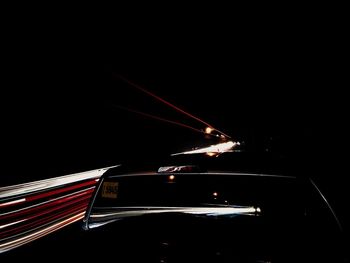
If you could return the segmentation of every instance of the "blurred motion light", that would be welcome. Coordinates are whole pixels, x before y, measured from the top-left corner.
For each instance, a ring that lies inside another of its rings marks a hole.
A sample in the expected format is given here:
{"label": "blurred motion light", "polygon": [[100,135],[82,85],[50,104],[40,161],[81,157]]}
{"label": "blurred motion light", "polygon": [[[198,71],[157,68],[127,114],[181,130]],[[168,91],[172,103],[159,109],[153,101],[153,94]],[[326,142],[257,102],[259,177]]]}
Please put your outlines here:
{"label": "blurred motion light", "polygon": [[223,152],[228,152],[232,151],[235,146],[240,144],[237,142],[229,141],[227,142],[214,145],[211,145],[207,147],[199,148],[194,150],[188,151],[172,154],[172,156],[176,155],[187,154],[197,154],[202,153],[212,156],[211,153],[218,154],[225,153]]}
{"label": "blurred motion light", "polygon": [[195,165],[183,165],[181,166],[164,166],[159,168],[157,172],[160,173],[188,173],[199,172],[203,172],[203,170],[199,167]]}

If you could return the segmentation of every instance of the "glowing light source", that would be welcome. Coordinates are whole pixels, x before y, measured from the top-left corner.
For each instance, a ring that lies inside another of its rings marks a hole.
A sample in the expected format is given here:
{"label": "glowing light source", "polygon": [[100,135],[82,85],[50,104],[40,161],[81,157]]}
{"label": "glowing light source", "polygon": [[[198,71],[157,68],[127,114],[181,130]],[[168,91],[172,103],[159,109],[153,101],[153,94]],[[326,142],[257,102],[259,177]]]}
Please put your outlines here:
{"label": "glowing light source", "polygon": [[169,180],[173,181],[175,178],[175,176],[174,175],[170,175],[169,178]]}
{"label": "glowing light source", "polygon": [[210,127],[206,127],[205,132],[207,134],[211,134],[211,133],[214,129]]}
{"label": "glowing light source", "polygon": [[217,197],[218,195],[218,193],[217,192],[213,192],[213,196]]}

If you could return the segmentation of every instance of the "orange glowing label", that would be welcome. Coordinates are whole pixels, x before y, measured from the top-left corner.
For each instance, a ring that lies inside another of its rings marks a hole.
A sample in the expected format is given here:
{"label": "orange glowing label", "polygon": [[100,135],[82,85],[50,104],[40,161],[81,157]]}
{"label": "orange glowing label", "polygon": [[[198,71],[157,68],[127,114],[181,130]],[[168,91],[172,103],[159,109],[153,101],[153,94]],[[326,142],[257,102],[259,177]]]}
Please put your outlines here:
{"label": "orange glowing label", "polygon": [[104,182],[102,186],[102,197],[107,198],[111,198],[116,199],[118,195],[119,182]]}

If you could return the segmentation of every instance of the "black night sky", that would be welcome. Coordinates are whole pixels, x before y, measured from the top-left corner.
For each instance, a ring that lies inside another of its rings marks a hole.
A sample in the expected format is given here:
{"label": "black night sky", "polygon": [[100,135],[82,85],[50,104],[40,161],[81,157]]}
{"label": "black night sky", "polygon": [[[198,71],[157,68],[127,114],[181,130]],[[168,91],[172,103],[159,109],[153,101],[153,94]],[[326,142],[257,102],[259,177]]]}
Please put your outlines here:
{"label": "black night sky", "polygon": [[342,207],[344,200],[349,198],[345,167],[346,161],[342,150],[346,148],[346,99],[343,80],[345,72],[342,62],[341,39],[329,31],[327,42],[320,32],[305,32],[300,35],[250,32],[242,35],[219,36],[206,33],[200,36],[182,36],[169,34],[166,38],[155,39],[147,33],[130,41],[101,42],[96,45],[81,40],[76,43],[67,38],[60,42],[58,38],[48,37],[46,42],[21,43],[18,39],[9,45],[5,55],[2,85],[1,106],[2,134],[1,138],[2,166],[1,185],[6,185],[62,175],[111,165],[132,159],[143,161],[160,157],[206,143],[206,139],[201,134],[175,125],[154,120],[118,108],[121,106],[193,125],[198,125],[128,85],[116,76],[121,75],[209,123],[240,141],[244,141],[246,151],[256,153],[270,153],[288,160],[291,169],[312,172],[343,217],[343,222],[347,218]]}

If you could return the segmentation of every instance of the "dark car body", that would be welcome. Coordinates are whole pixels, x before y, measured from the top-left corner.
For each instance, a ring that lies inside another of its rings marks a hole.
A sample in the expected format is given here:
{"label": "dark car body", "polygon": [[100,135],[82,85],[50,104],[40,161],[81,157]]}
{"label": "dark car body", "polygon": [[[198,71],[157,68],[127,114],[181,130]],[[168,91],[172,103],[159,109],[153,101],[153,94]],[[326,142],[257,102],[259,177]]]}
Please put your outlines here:
{"label": "dark car body", "polygon": [[115,262],[343,262],[344,256],[341,227],[333,211],[313,181],[304,177],[286,176],[240,172],[218,171],[205,171],[194,166],[178,166],[163,168],[149,172],[128,172],[119,168],[111,169],[103,175],[87,210],[84,221],[84,228],[93,239],[92,247],[98,250],[101,259],[115,258]]}

